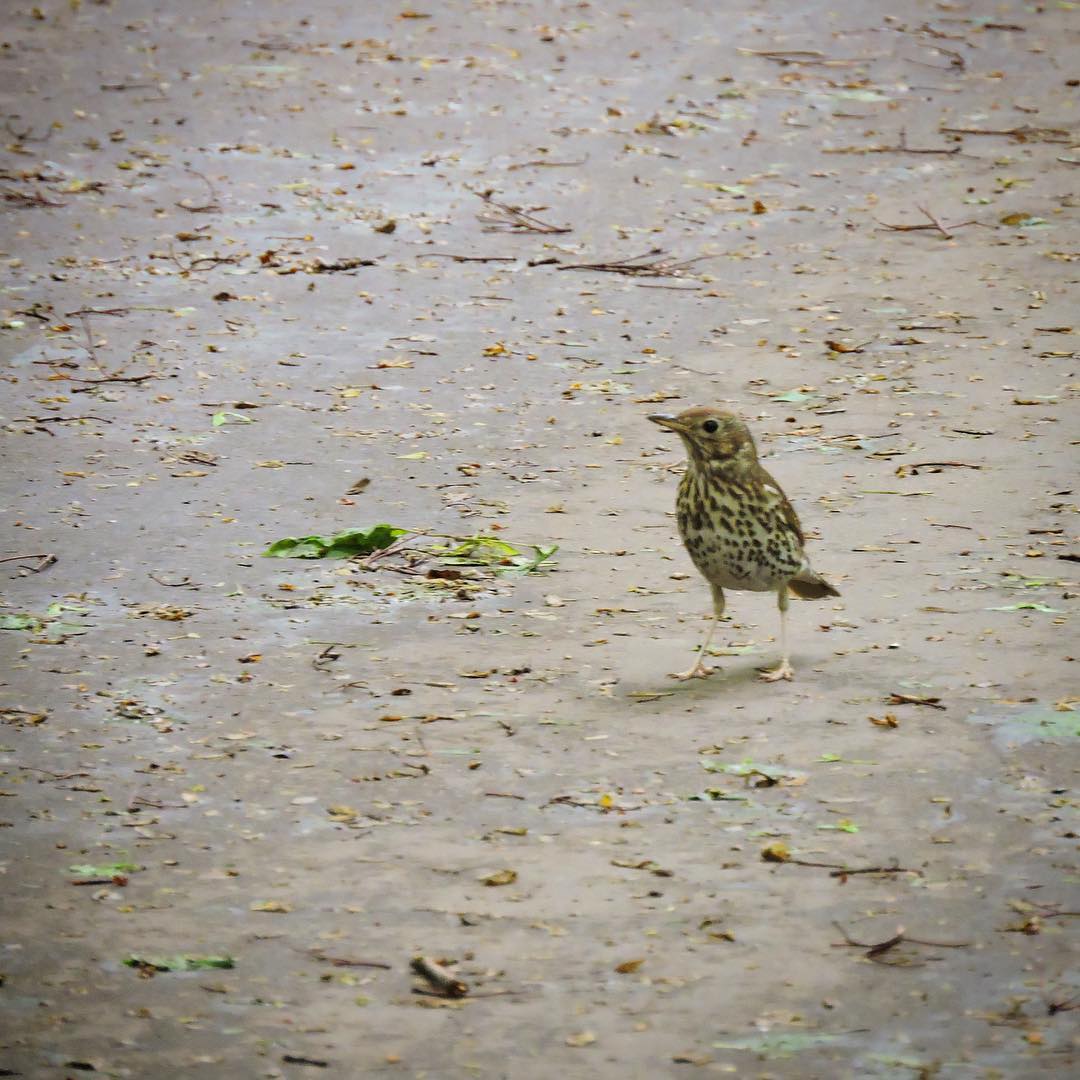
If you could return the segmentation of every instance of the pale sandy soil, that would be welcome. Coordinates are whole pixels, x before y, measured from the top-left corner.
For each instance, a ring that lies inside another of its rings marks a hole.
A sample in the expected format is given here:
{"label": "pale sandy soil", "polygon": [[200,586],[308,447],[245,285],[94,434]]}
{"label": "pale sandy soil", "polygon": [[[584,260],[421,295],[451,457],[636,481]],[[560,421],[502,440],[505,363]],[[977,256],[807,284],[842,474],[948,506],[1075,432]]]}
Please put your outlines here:
{"label": "pale sandy soil", "polygon": [[[10,5],[0,39],[0,102],[7,124],[0,245],[3,505],[0,562],[3,907],[0,1068],[23,1077],[631,1077],[1065,1077],[1076,1068],[1076,734],[1076,445],[1080,11],[1075,3],[778,3],[337,3],[43,3]],[[677,686],[665,674],[689,663],[709,607],[670,517],[680,454],[645,415],[710,402],[743,413],[812,535],[813,560],[844,596],[793,608],[795,683],[762,686],[754,668],[775,658],[776,612],[769,596],[731,595],[718,676]],[[376,524],[560,546],[549,572],[451,586],[387,567],[258,558],[272,540]],[[471,992],[459,1002],[423,995],[407,964],[418,952],[450,961]],[[511,232],[479,219],[484,191],[568,232]],[[127,957],[230,956],[233,968],[155,973],[123,965]],[[560,268],[654,251],[674,277]],[[80,883],[113,865],[117,882]]]}

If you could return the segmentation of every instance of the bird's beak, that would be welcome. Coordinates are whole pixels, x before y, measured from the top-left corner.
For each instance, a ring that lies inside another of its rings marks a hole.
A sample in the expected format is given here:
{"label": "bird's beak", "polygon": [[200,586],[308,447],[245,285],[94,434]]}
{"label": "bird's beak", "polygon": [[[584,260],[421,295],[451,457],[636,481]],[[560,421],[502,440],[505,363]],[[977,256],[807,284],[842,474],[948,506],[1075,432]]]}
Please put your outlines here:
{"label": "bird's beak", "polygon": [[677,433],[682,430],[680,425],[676,417],[670,414],[651,414],[647,418],[652,422],[666,429]]}

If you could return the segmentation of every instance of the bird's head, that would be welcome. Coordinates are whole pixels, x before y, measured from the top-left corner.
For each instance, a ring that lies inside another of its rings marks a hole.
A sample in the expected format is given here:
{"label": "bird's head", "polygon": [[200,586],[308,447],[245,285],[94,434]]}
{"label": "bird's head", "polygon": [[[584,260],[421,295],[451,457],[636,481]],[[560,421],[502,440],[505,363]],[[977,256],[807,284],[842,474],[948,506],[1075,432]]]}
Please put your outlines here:
{"label": "bird's head", "polygon": [[693,407],[676,415],[664,414],[652,414],[647,419],[679,435],[692,462],[699,465],[716,464],[722,465],[756,461],[756,448],[751,434],[746,424],[735,415],[713,407]]}

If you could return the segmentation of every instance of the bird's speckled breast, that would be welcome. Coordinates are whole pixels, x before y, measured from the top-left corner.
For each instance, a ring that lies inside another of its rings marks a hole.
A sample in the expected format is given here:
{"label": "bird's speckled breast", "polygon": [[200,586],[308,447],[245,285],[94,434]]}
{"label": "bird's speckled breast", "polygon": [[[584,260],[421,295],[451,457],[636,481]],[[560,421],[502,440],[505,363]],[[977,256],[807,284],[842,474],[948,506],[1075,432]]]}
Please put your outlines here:
{"label": "bird's speckled breast", "polygon": [[805,564],[805,557],[797,537],[786,524],[778,499],[770,499],[767,492],[734,479],[728,482],[695,468],[691,465],[683,477],[678,490],[676,505],[679,532],[695,567],[712,584],[723,588],[753,591],[772,591],[798,573]]}

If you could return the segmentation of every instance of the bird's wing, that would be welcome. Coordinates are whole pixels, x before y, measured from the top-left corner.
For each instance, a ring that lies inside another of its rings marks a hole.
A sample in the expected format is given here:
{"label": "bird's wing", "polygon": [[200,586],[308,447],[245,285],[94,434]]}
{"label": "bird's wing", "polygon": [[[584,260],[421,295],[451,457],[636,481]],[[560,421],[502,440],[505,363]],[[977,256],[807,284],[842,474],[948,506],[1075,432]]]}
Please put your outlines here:
{"label": "bird's wing", "polygon": [[769,506],[777,510],[784,523],[797,539],[800,546],[806,543],[802,528],[796,513],[780,486],[765,469],[759,465],[757,479],[766,497]]}

